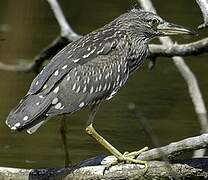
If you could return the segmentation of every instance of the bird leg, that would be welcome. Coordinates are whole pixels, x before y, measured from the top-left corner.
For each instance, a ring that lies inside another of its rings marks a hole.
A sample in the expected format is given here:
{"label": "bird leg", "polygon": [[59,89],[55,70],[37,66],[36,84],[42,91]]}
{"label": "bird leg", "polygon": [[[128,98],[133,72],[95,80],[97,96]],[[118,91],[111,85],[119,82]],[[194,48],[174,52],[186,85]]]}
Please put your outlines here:
{"label": "bird leg", "polygon": [[60,125],[60,131],[61,137],[63,144],[65,156],[65,167],[68,167],[71,162],[70,162],[68,149],[67,140],[67,135],[66,137],[67,131],[67,125],[65,121],[64,116],[61,120]]}
{"label": "bird leg", "polygon": [[107,165],[107,167],[112,167],[110,166],[115,165],[119,163],[120,162],[134,163],[143,165],[145,166],[145,170],[147,170],[147,162],[145,161],[135,159],[138,155],[147,150],[149,149],[146,147],[139,151],[132,152],[130,153],[126,152],[123,154],[120,152],[107,141],[100,135],[99,135],[93,127],[93,120],[97,111],[98,107],[94,106],[92,109],[91,113],[89,117],[88,123],[89,123],[87,127],[86,126],[86,131],[88,135],[92,136],[95,140],[103,146],[112,154],[116,157],[116,160],[114,160],[105,165]]}

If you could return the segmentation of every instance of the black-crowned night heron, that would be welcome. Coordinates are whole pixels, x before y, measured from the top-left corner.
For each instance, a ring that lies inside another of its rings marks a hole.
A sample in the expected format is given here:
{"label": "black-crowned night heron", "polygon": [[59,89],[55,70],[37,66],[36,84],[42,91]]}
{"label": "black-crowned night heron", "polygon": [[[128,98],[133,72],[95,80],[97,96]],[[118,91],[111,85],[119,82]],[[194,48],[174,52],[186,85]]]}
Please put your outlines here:
{"label": "black-crowned night heron", "polygon": [[99,105],[102,101],[111,99],[125,83],[132,72],[142,65],[148,53],[148,42],[155,37],[168,35],[187,34],[192,34],[192,31],[180,26],[167,22],[157,15],[143,10],[134,9],[129,12],[123,14],[105,26],[86,35],[78,40],[71,43],[58,53],[42,71],[37,76],[33,81],[27,94],[20,102],[18,106],[11,111],[5,123],[13,130],[22,130],[26,129],[28,133],[33,133],[50,117],[62,114],[75,112],[84,107],[90,106],[91,110],[87,125],[86,132],[93,137],[109,151],[120,161],[145,164],[146,163],[135,159],[135,157],[139,153],[122,154],[96,132],[93,126],[93,120],[98,109]]}

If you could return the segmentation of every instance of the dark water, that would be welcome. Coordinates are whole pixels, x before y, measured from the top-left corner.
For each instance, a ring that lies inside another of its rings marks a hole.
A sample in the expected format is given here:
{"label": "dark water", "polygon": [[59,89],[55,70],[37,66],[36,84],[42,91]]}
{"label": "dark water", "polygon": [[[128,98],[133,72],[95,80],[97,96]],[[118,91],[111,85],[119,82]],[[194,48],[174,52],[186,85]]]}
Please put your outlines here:
{"label": "dark water", "polygon": [[[127,107],[129,102],[133,102],[137,105],[138,110],[151,126],[162,144],[166,144],[187,137],[199,134],[200,128],[187,89],[186,85],[170,59],[160,58],[155,69],[152,71],[148,70],[147,63],[131,77],[125,87],[110,101],[103,103],[99,112],[96,118],[95,125],[100,133],[121,151],[129,151],[139,149],[145,146],[152,147],[150,139],[143,131],[138,121],[129,111]],[[35,134],[31,136],[25,133],[11,133],[5,124],[5,119],[8,113],[11,109],[27,91],[32,80],[36,75],[33,73],[17,73],[0,71],[0,162],[0,166],[27,167],[46,167],[63,166],[64,162],[64,154],[58,129],[59,125],[59,120],[63,117],[58,117],[51,120]],[[0,61],[7,63],[18,63],[22,59],[26,59],[23,61],[30,61],[37,53],[57,36],[59,32],[59,28],[54,18],[46,1],[35,0],[23,0],[19,1],[5,0],[0,0],[0,39],[4,38],[6,40],[0,42]],[[73,28],[80,34],[85,34],[103,25],[135,5],[137,1],[121,0],[103,0],[105,1],[91,0],[86,1],[80,0],[73,1],[63,0],[59,0],[69,21]],[[85,125],[89,110],[85,109],[70,116],[66,117],[68,125],[68,139],[71,161],[76,162],[106,152],[103,148],[98,145],[89,137],[84,133]],[[173,1],[161,0],[155,0],[153,1],[161,16],[176,23],[185,25],[194,28],[202,21],[199,9],[194,1],[186,0],[177,0]],[[198,78],[205,102],[208,103],[208,83],[207,72],[208,64],[206,56],[186,58],[187,62]],[[173,38],[180,42],[189,42],[198,38],[177,37]],[[203,30],[199,38],[206,36],[208,30]]]}

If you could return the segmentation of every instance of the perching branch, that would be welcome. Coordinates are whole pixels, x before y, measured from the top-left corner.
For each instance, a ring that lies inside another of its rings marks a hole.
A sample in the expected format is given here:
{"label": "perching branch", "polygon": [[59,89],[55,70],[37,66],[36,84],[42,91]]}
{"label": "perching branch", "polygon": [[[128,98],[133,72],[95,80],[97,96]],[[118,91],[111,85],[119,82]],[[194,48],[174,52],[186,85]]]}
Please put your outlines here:
{"label": "perching branch", "polygon": [[[35,169],[2,168],[1,166],[0,170],[0,179],[10,179],[14,178],[18,180],[19,179],[31,180],[40,179],[48,179],[55,180],[62,179],[66,180],[73,179],[124,179],[146,179],[144,180],[153,179],[168,179],[172,179],[171,175],[169,171],[165,162],[161,161],[155,161],[155,159],[160,159],[161,157],[158,149],[153,149],[143,153],[139,157],[139,159],[148,160],[148,169],[145,174],[144,171],[143,166],[136,164],[122,164],[114,166],[109,169],[104,171],[105,166],[100,164],[106,159],[110,157],[102,156],[98,156],[81,162],[73,166],[66,168],[57,168]],[[177,177],[182,179],[189,178],[189,179],[196,178],[208,178],[207,166],[208,167],[208,158],[202,158],[200,159],[182,160],[175,162],[168,163],[172,170],[176,173]],[[202,148],[207,147],[208,143],[208,134],[203,134],[203,135],[195,137],[185,139],[181,141],[170,144],[161,148],[167,155],[170,159],[175,158],[178,154],[193,150],[198,148]]]}
{"label": "perching branch", "polygon": [[[100,180],[130,179],[151,180],[153,179],[158,180],[171,180],[173,179],[165,166],[164,162],[158,161],[150,161],[148,170],[145,174],[143,169],[139,165],[135,164],[126,164],[112,167],[109,171],[106,171],[103,175],[104,167],[99,165],[93,166],[82,167],[74,169],[73,167],[65,168],[32,169],[4,168],[5,167],[0,168],[0,179],[30,180],[44,179],[57,180],[61,180],[59,179],[66,180],[89,180],[93,179]],[[170,165],[171,167],[177,174],[181,179],[195,179],[193,178],[202,179],[207,179],[208,175],[207,169],[208,163],[208,159],[204,158],[202,159],[198,159],[188,160],[171,164]],[[93,162],[90,163],[93,164]]]}
{"label": "perching branch", "polygon": [[182,56],[190,56],[195,55],[193,56],[200,55],[206,53],[208,53],[208,38],[204,38],[204,39],[194,42],[186,44],[182,44],[164,45],[165,44],[161,45],[150,44],[149,46],[150,50],[150,55],[148,56],[159,57],[165,57]]}
{"label": "perching branch", "polygon": [[198,26],[199,29],[206,28],[208,25],[208,0],[196,0],[196,1],[198,4],[202,12],[203,17],[204,21],[204,23]]}

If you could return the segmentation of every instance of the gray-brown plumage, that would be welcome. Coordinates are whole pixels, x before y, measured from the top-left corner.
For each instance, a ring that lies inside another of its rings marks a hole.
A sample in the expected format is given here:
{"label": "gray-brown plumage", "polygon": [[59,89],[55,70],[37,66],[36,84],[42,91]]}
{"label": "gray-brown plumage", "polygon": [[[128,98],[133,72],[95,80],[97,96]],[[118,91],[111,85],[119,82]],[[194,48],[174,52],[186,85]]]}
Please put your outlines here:
{"label": "gray-brown plumage", "polygon": [[50,62],[37,76],[33,81],[27,94],[15,109],[10,112],[6,122],[9,127],[13,130],[31,129],[28,132],[32,133],[49,117],[61,114],[74,112],[86,106],[98,103],[103,100],[110,99],[125,83],[131,73],[143,63],[148,53],[148,41],[157,36],[182,33],[191,33],[187,29],[168,23],[155,14],[140,10],[134,9],[129,12],[122,15],[113,21],[103,27],[84,36],[78,40],[71,43],[56,55]]}

